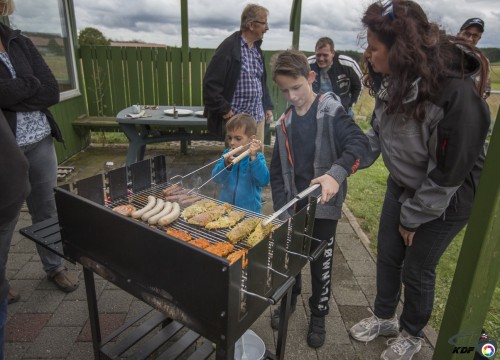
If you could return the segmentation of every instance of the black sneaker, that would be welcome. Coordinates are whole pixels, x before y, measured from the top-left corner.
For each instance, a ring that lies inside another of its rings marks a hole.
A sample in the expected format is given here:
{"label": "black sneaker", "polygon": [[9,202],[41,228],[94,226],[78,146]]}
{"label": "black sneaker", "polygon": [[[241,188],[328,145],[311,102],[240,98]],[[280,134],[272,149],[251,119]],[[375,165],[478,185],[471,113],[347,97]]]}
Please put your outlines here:
{"label": "black sneaker", "polygon": [[325,317],[320,317],[311,315],[308,334],[307,337],[307,342],[310,347],[314,348],[318,348],[324,345],[326,332],[325,327]]}
{"label": "black sneaker", "polygon": [[[271,316],[271,328],[275,330],[278,330],[279,326],[280,314],[281,305],[275,309],[274,310]],[[294,304],[290,306],[290,316],[295,312],[296,308],[296,304]]]}

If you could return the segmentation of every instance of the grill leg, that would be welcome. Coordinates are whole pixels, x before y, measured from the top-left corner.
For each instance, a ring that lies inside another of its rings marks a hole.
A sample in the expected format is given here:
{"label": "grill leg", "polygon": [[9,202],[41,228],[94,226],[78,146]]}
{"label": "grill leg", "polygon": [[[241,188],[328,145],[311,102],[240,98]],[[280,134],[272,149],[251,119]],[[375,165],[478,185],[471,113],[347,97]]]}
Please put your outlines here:
{"label": "grill leg", "polygon": [[234,360],[234,354],[235,348],[234,343],[230,348],[226,349],[217,348],[216,351],[216,360]]}
{"label": "grill leg", "polygon": [[100,326],[98,314],[97,299],[96,297],[95,284],[93,272],[85,267],[83,267],[84,278],[85,282],[87,301],[91,331],[94,354],[94,358],[97,360],[101,359],[100,353],[101,339]]}
{"label": "grill leg", "polygon": [[287,335],[288,322],[290,313],[291,301],[291,297],[293,285],[288,290],[283,297],[281,301],[280,312],[280,320],[278,330],[278,335],[276,349],[276,360],[282,360],[286,357],[284,357]]}

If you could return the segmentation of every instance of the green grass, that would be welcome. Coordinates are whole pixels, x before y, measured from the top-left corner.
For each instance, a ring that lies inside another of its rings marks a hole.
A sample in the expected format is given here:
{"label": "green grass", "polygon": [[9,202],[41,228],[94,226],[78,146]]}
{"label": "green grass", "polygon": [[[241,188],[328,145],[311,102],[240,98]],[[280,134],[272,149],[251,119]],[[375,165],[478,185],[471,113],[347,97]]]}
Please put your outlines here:
{"label": "green grass", "polygon": [[491,64],[490,72],[491,88],[494,90],[500,90],[500,65],[496,64]]}
{"label": "green grass", "polygon": [[[385,188],[388,172],[380,157],[370,168],[359,171],[348,179],[349,188],[346,200],[346,204],[357,219],[361,227],[371,241],[370,245],[373,252],[376,253],[378,225],[381,208],[385,192]],[[441,259],[437,269],[435,304],[429,323],[438,333],[449,293],[465,231],[464,229],[455,238]],[[500,334],[500,282],[496,288],[484,326],[487,331],[494,334]],[[373,99],[364,93],[361,99],[354,109],[358,123],[365,131],[369,126],[369,121],[373,107]],[[498,102],[500,95],[493,101]]]}

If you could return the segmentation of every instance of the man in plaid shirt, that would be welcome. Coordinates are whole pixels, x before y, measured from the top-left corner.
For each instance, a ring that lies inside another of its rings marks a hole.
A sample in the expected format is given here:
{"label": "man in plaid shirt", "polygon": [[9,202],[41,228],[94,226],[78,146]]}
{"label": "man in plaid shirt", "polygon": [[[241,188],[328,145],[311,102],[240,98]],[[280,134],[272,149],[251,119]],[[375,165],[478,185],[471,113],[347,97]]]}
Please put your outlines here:
{"label": "man in plaid shirt", "polygon": [[240,29],[227,38],[220,44],[207,68],[204,79],[203,90],[204,102],[209,132],[220,139],[224,139],[224,123],[234,115],[240,113],[248,113],[257,121],[257,139],[264,141],[264,126],[266,121],[270,122],[272,118],[272,111],[273,107],[266,82],[265,62],[261,48],[263,36],[269,28],[267,22],[268,10],[260,5],[248,4],[242,12]]}

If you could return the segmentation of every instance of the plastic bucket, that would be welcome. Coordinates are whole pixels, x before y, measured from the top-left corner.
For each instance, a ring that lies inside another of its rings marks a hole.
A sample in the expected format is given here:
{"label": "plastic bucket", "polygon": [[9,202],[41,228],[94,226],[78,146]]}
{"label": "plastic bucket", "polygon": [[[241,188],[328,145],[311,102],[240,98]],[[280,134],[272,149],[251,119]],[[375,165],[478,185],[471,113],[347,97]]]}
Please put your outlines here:
{"label": "plastic bucket", "polygon": [[235,360],[240,360],[244,359],[243,354],[245,354],[247,360],[262,360],[264,357],[266,349],[263,341],[256,333],[251,330],[247,330],[243,335],[235,344]]}

